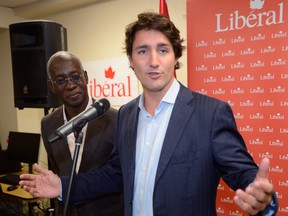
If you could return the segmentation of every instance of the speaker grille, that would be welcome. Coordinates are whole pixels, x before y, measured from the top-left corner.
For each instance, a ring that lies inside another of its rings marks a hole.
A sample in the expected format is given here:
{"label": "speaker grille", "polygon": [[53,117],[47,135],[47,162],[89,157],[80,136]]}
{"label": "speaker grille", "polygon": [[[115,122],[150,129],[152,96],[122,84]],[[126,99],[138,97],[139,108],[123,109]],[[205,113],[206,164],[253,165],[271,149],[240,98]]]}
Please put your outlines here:
{"label": "speaker grille", "polygon": [[47,81],[47,63],[50,57],[56,52],[62,50],[67,50],[67,31],[63,26],[57,23],[49,21],[30,21],[24,22],[9,25],[12,62],[13,75],[14,103],[15,107],[22,109],[26,107],[35,108],[51,108],[60,106],[62,103],[54,93],[49,89]]}

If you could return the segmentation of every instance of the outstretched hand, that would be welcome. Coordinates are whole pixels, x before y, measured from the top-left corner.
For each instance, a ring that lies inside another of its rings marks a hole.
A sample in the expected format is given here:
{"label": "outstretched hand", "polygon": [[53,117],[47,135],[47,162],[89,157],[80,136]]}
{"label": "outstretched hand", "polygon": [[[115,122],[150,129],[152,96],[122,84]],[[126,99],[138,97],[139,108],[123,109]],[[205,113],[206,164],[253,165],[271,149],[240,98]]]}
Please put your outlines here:
{"label": "outstretched hand", "polygon": [[248,186],[244,191],[240,189],[236,190],[236,194],[234,197],[234,202],[243,210],[248,214],[251,215],[255,215],[260,212],[264,210],[269,203],[271,202],[274,190],[274,188],[270,181],[268,177],[268,173],[270,164],[270,160],[267,158],[265,158],[261,161],[257,175],[252,185]]}
{"label": "outstretched hand", "polygon": [[35,171],[39,173],[39,175],[31,174],[24,174],[20,175],[20,179],[21,179],[19,183],[23,188],[25,190],[31,194],[31,196],[39,198],[54,198],[59,197],[60,193],[60,178],[55,174],[51,171],[40,167],[37,163],[33,165]]}

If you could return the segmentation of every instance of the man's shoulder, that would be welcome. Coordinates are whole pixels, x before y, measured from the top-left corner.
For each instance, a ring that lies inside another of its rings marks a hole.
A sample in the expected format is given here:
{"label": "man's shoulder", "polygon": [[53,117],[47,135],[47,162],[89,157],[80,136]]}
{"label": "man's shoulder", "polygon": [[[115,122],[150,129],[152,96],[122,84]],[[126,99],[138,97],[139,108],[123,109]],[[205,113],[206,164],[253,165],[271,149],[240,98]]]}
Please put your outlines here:
{"label": "man's shoulder", "polygon": [[121,106],[119,110],[119,113],[120,111],[123,115],[124,112],[128,112],[130,115],[132,111],[138,108],[140,96],[138,96],[127,103]]}
{"label": "man's shoulder", "polygon": [[116,118],[118,114],[118,110],[116,108],[110,107],[107,111],[104,116],[106,116],[110,118]]}
{"label": "man's shoulder", "polygon": [[183,98],[189,101],[191,99],[201,104],[201,102],[206,103],[217,103],[215,104],[221,103],[225,103],[225,102],[219,99],[212,96],[203,94],[190,89],[182,85],[181,86],[180,91],[178,97]]}
{"label": "man's shoulder", "polygon": [[63,110],[62,106],[60,107],[59,107],[54,110],[50,113],[46,115],[41,119],[41,123],[44,123],[49,122],[56,118],[57,117],[61,116],[63,111],[62,108]]}

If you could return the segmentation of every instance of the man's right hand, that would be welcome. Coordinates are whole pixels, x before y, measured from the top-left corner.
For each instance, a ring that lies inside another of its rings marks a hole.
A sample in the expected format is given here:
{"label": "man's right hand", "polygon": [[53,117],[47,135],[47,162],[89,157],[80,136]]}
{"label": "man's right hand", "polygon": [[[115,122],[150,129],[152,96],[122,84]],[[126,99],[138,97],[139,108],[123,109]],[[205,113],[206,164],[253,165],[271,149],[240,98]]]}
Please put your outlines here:
{"label": "man's right hand", "polygon": [[20,175],[20,181],[19,183],[22,188],[26,191],[30,193],[32,197],[39,198],[55,198],[60,196],[60,193],[61,181],[59,177],[51,171],[40,167],[38,164],[34,164],[33,166],[36,172],[40,173],[38,174],[24,174]]}

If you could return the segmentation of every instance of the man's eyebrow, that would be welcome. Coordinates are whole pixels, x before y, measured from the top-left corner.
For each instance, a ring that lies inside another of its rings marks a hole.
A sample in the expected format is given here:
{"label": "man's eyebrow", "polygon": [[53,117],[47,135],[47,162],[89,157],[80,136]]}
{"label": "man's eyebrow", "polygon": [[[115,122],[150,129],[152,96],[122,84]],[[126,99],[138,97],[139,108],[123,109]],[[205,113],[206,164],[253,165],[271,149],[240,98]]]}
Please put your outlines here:
{"label": "man's eyebrow", "polygon": [[[137,49],[149,48],[150,46],[146,44],[142,44],[144,45],[140,45],[136,47],[134,48]],[[161,43],[157,44],[157,47],[169,47],[171,46],[167,43]]]}
{"label": "man's eyebrow", "polygon": [[150,47],[146,44],[142,44],[144,45],[140,45],[136,47],[134,48],[136,49],[141,49]]}
{"label": "man's eyebrow", "polygon": [[169,47],[171,46],[167,43],[160,43],[156,46],[161,47]]}

